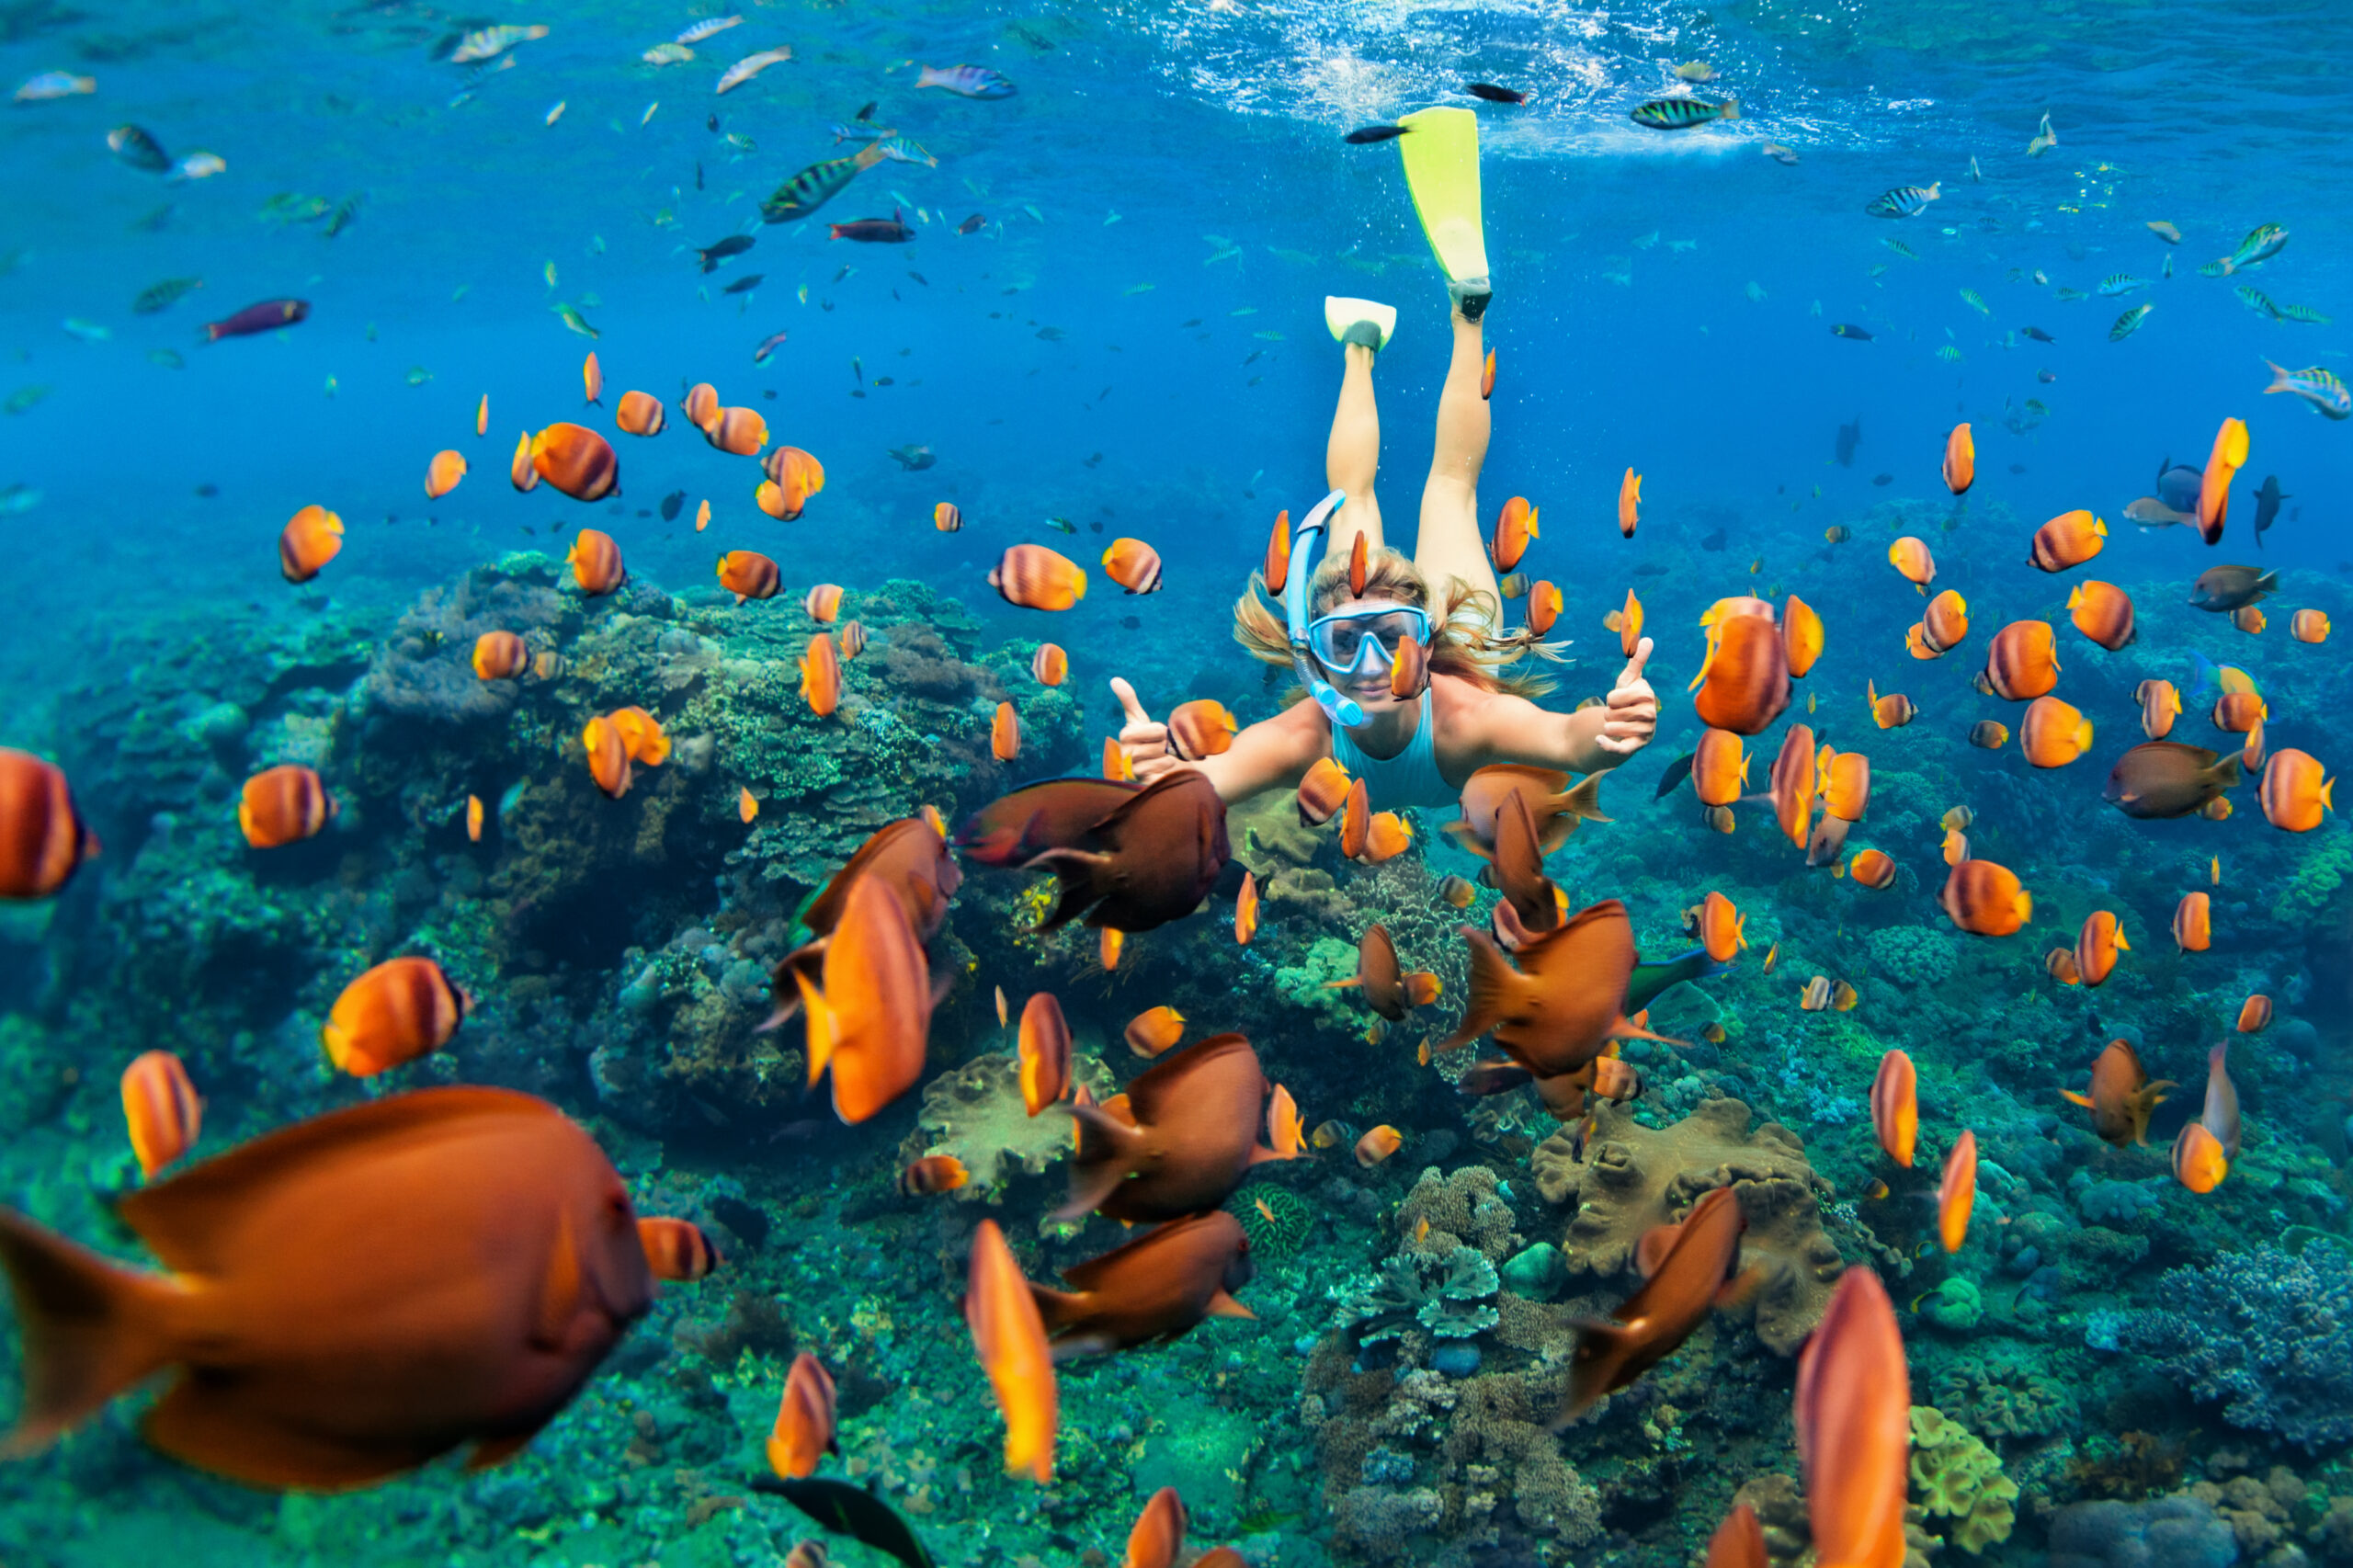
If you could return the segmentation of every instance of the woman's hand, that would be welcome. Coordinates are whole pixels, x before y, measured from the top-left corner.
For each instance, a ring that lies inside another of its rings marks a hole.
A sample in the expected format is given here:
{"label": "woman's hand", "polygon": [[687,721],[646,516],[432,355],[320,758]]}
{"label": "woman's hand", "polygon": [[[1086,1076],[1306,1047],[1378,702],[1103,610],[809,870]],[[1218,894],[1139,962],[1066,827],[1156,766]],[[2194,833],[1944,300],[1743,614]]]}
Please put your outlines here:
{"label": "woman's hand", "polygon": [[[1622,759],[1647,745],[1654,737],[1659,714],[1654,692],[1643,675],[1654,647],[1653,639],[1643,637],[1607,697],[1603,727],[1594,743],[1602,750]],[[1140,710],[1131,709],[1132,715],[1141,717]]]}
{"label": "woman's hand", "polygon": [[1117,738],[1139,781],[1146,783],[1184,764],[1169,751],[1167,726],[1151,719],[1131,685],[1122,677],[1113,676],[1108,685],[1124,710],[1127,721]]}

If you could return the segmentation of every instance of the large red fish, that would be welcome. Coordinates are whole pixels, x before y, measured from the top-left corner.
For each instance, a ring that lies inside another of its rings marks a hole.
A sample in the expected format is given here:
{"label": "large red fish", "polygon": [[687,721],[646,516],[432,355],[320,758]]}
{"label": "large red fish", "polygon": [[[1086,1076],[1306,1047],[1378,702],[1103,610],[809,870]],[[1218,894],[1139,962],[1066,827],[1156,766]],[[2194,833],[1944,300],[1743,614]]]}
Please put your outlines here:
{"label": "large red fish", "polygon": [[1642,1238],[1644,1254],[1658,1258],[1644,1286],[1610,1313],[1616,1323],[1581,1322],[1571,1364],[1568,1392],[1556,1426],[1582,1414],[1607,1393],[1629,1386],[1647,1369],[1675,1352],[1704,1320],[1728,1289],[1745,1223],[1734,1189],[1725,1186],[1705,1192],[1681,1224],[1659,1228]]}
{"label": "large red fish", "polygon": [[1128,934],[1153,929],[1192,913],[1208,895],[1231,856],[1223,802],[1203,773],[1180,768],[1141,787],[1107,780],[1059,779],[1026,787],[982,809],[959,830],[958,846],[983,863],[1050,869],[1058,877],[1061,899],[1040,928],[1049,930],[1082,915],[1090,928],[1110,927]]}
{"label": "large red fish", "polygon": [[1870,1269],[1852,1267],[1840,1277],[1824,1317],[1800,1354],[1794,1420],[1816,1559],[1823,1568],[1902,1568],[1905,1555],[1904,1516],[1907,1495],[1910,1436],[1910,1386],[1900,1330],[1884,1286]]}
{"label": "large red fish", "polygon": [[1221,1209],[1172,1220],[1116,1250],[1062,1270],[1069,1291],[1030,1285],[1057,1360],[1180,1337],[1209,1315],[1249,1318],[1254,1315],[1231,1294],[1246,1284],[1253,1274],[1247,1237],[1237,1219]]}
{"label": "large red fish", "polygon": [[118,1200],[116,1211],[173,1272],[134,1273],[0,1210],[0,1256],[13,1281],[27,1348],[26,1406],[7,1447],[31,1452],[158,1373],[177,1374],[142,1424],[150,1443],[185,1462],[254,1486],[335,1492],[379,1483],[472,1442],[475,1467],[510,1459],[572,1399],[628,1327],[650,1307],[654,1289],[625,1184],[589,1135],[544,1101],[505,1090],[452,1086],[392,1096],[290,1126]]}
{"label": "large red fish", "polygon": [[1141,1223],[1178,1218],[1217,1209],[1251,1165],[1278,1156],[1255,1143],[1261,1106],[1268,1090],[1256,1054],[1244,1035],[1228,1032],[1167,1057],[1129,1083],[1125,1119],[1098,1106],[1074,1106],[1079,1144],[1073,1160],[1070,1199],[1055,1212],[1072,1220],[1097,1209],[1111,1219]]}

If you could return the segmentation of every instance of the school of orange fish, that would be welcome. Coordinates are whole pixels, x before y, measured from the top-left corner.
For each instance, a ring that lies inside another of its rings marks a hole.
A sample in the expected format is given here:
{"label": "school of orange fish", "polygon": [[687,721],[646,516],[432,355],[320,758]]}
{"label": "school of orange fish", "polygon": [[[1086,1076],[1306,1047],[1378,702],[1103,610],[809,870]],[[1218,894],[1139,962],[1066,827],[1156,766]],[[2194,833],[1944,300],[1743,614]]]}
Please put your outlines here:
{"label": "school of orange fish", "polygon": [[[0,1246],[26,1330],[28,1402],[6,1451],[27,1453],[157,1374],[176,1374],[144,1425],[151,1442],[192,1464],[256,1484],[332,1489],[371,1483],[470,1443],[477,1465],[511,1456],[565,1405],[665,1281],[700,1279],[722,1261],[693,1224],[635,1215],[621,1179],[587,1135],[544,1101],[504,1090],[413,1089],[284,1129],[131,1194],[121,1214],[170,1273],[131,1271],[0,1210]],[[1148,1231],[1064,1274],[1068,1290],[1029,1282],[994,1221],[978,1227],[963,1310],[1004,1420],[1006,1471],[1051,1479],[1059,1415],[1055,1363],[1181,1335],[1210,1314],[1247,1316],[1248,1239],[1222,1204],[1254,1165],[1335,1146],[1354,1130],[1305,1119],[1241,1033],[1219,1033],[1177,1051],[1188,1020],[1165,1005],[1136,1016],[1124,1039],[1151,1066],[1100,1105],[1072,1077],[1072,1030],[1050,992],[1012,1011],[997,989],[1029,1115],[1066,1105],[1076,1131],[1065,1221],[1097,1213]],[[776,966],[771,1028],[802,1018],[808,1072],[846,1123],[868,1120],[920,1084],[934,1007],[949,985],[926,958],[969,863],[1053,874],[1059,896],[1042,928],[1083,918],[1112,969],[1126,937],[1195,914],[1230,861],[1223,804],[1200,773],[1179,768],[1143,786],[1110,742],[1101,778],[1057,778],[1012,790],[954,829],[932,808],[876,832],[805,909],[810,940]],[[1629,912],[1614,899],[1571,913],[1543,858],[1599,812],[1598,778],[1493,766],[1471,778],[1450,834],[1500,893],[1488,932],[1465,926],[1471,973],[1461,1019],[1422,1056],[1490,1039],[1502,1053],[1464,1076],[1470,1093],[1530,1085],[1563,1123],[1640,1087],[1616,1042],[1656,1036],[1631,994],[1638,961]],[[1827,642],[1812,607],[1735,596],[1708,609],[1693,706],[1708,729],[1660,790],[1689,780],[1710,827],[1731,833],[1736,801],[1761,799],[1808,864],[1882,891],[1897,867],[1878,848],[1840,858],[1870,799],[1870,762],[1792,722],[1756,797],[1745,743],[1780,718]],[[1881,1280],[1849,1267],[1800,1361],[1794,1412],[1815,1544],[1823,1563],[1900,1562],[1910,1398],[1900,1330]],[[2234,756],[2169,740],[2180,694],[2153,680],[2135,696],[2146,738],[2116,762],[2105,798],[2131,817],[2226,816],[2229,788],[2259,767],[2261,811],[2280,830],[2310,832],[2334,805],[2321,764],[2294,749],[2264,754],[2265,702],[2244,672],[2227,670],[2212,722],[2245,741]],[[1712,1309],[1745,1294],[1739,1203],[1719,1189],[1641,1244],[1642,1288],[1578,1340],[1561,1422],[1673,1354]],[[472,1002],[430,958],[395,957],[354,978],[334,1004],[321,1042],[336,1069],[361,1078],[392,1071],[448,1045]],[[56,766],[0,751],[0,898],[50,898],[99,849]],[[2020,749],[2038,769],[2073,765],[2091,745],[2092,721],[2052,695],[2061,671],[2052,626],[2020,619],[1991,635],[1977,689],[2026,708]],[[824,488],[823,465],[700,383],[681,410],[714,448],[759,461],[758,510],[790,519]],[[131,1146],[151,1179],[193,1151],[204,1103],[177,1056],[151,1050],[120,1080]],[[1998,939],[2031,919],[2033,898],[2008,869],[1971,856],[1966,807],[1946,815],[1941,910],[1958,930]],[[1297,812],[1366,866],[1404,852],[1412,829],[1327,758],[1298,784]],[[519,439],[509,479],[593,503],[617,492],[620,460],[604,435],[561,421]],[[337,809],[318,772],[290,764],[245,781],[236,823],[257,852],[316,835]],[[807,1354],[791,1365],[767,1452],[779,1477],[809,1477],[834,1444],[833,1379]],[[2165,1090],[2119,1040],[2092,1063],[2088,1094],[2065,1092],[2110,1143],[2140,1143]],[[580,755],[598,790],[617,800],[671,751],[660,720],[634,705],[588,721]],[[2173,1144],[2173,1174],[2199,1194],[2225,1179],[2241,1131],[2223,1046],[2214,1047],[2203,1109]],[[1887,559],[1927,600],[1905,646],[1920,661],[1961,648],[1971,619],[1920,539],[1904,537]],[[1051,613],[1084,597],[1086,572],[1042,545],[1007,548],[987,581],[1010,604]],[[1379,924],[1361,933],[1354,986],[1384,1025],[1439,998],[1435,974],[1407,971]],[[1877,1141],[1896,1165],[1911,1165],[1919,1127],[1914,1063],[1888,1051],[1870,1091]],[[2042,961],[2064,983],[2099,986],[2131,947],[2115,914],[2100,910]],[[801,664],[802,698],[819,717],[834,714],[865,633],[855,620],[812,635]],[[287,522],[278,550],[287,581],[312,580],[344,549],[341,519],[312,505]],[[2256,632],[2275,576],[2224,565],[2200,577],[2192,602]],[[2068,599],[2076,629],[2110,651],[2132,638],[2131,599],[2110,583],[2082,581]],[[2078,509],[2034,531],[2032,563],[2061,574],[2102,553],[2105,524]],[[2247,432],[2229,419],[2215,442],[2195,521],[2209,544],[2220,541]],[[1941,1244],[1962,1245],[1975,1189],[1975,1140],[1959,1133],[1937,1191]],[[1134,1526],[1128,1568],[1167,1568],[1185,1535],[1183,1503],[1164,1490]],[[471,664],[485,683],[549,674],[555,653],[504,630],[481,636]],[[1196,700],[1171,713],[1170,744],[1183,759],[1224,752],[1239,723],[1220,703]],[[582,596],[610,596],[627,580],[618,542],[583,528],[565,557]],[[1747,949],[1743,913],[1711,891],[1685,917],[1715,966]],[[727,551],[717,578],[740,604],[778,595],[783,572],[764,553]],[[1540,532],[1537,508],[1514,496],[1489,546],[1498,571],[1513,573]],[[1757,1521],[1737,1508],[1710,1546],[1714,1568],[1765,1562]],[[1121,538],[1101,564],[1131,594],[1161,586],[1158,553]],[[907,1194],[951,1191],[967,1179],[955,1158],[934,1154],[900,1173]],[[662,403],[632,390],[613,415],[621,432],[650,440],[667,427]],[[2186,952],[2210,946],[2209,894],[2185,892],[2171,934]],[[1974,480],[1967,425],[1949,437],[1941,472],[1956,497]],[[1798,997],[1806,1010],[1855,1006],[1853,985],[1816,974]],[[1914,722],[1916,708],[1870,683],[1870,713],[1882,730]],[[1290,568],[1288,519],[1277,520],[1262,575],[1279,592]],[[465,458],[445,449],[426,465],[429,496],[464,482]],[[1018,758],[1020,718],[1007,701],[991,726],[994,756]],[[1256,882],[1243,876],[1233,919],[1238,943],[1258,928]],[[1404,1137],[1383,1125],[1354,1141],[1362,1165],[1388,1159]],[[1608,619],[1631,653],[1645,618],[1632,592]],[[836,623],[843,588],[814,584],[803,602],[814,621]],[[1629,469],[1618,497],[1621,535],[1638,528],[1641,478]],[[1427,678],[1422,649],[1405,649],[1392,683],[1404,696]],[[1557,587],[1529,591],[1533,636],[1559,616]],[[1064,651],[1041,644],[1031,669],[1049,687],[1067,675]],[[2293,639],[2325,642],[2326,618],[2298,610]],[[2264,1028],[2271,1004],[2253,996],[2237,1028]],[[1968,738],[1998,749],[2009,729],[1984,720]],[[1439,898],[1468,908],[1472,884],[1449,876]],[[588,403],[603,392],[596,355],[583,368]],[[935,527],[961,528],[958,508],[940,503]],[[357,1332],[377,1354],[340,1354]]]}

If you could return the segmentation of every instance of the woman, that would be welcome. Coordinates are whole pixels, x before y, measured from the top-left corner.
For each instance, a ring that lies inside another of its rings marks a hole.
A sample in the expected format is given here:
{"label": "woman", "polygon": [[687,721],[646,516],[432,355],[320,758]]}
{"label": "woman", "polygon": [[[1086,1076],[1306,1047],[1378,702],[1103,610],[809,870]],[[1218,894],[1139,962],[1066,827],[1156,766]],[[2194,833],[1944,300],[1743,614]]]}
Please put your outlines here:
{"label": "woman", "polygon": [[[1179,760],[1126,679],[1109,683],[1127,713],[1120,742],[1142,780],[1184,766],[1200,769],[1230,805],[1273,789],[1294,788],[1314,762],[1328,756],[1366,784],[1375,810],[1451,806],[1473,771],[1490,764],[1517,763],[1588,774],[1614,767],[1650,742],[1656,724],[1656,699],[1642,675],[1653,643],[1643,638],[1602,703],[1562,715],[1531,702],[1550,683],[1505,669],[1529,650],[1525,640],[1500,637],[1498,583],[1481,540],[1475,489],[1491,435],[1488,404],[1482,395],[1483,313],[1492,292],[1480,224],[1475,119],[1467,109],[1431,109],[1404,119],[1411,133],[1400,139],[1417,210],[1449,282],[1454,347],[1438,408],[1434,458],[1423,492],[1415,557],[1386,547],[1374,485],[1381,440],[1371,369],[1395,326],[1394,308],[1336,296],[1326,300],[1326,324],[1344,347],[1344,379],[1327,445],[1327,483],[1343,494],[1308,596],[1310,670],[1361,712],[1362,722],[1337,723],[1318,701],[1303,701],[1238,733],[1227,752],[1194,762]],[[1265,579],[1257,574],[1236,607],[1235,637],[1257,658],[1286,666],[1295,662],[1288,629],[1260,597]],[[1418,699],[1391,696],[1391,663],[1406,634],[1429,651],[1430,679]],[[1369,544],[1369,571],[1361,594],[1349,591],[1348,557],[1359,534]]]}

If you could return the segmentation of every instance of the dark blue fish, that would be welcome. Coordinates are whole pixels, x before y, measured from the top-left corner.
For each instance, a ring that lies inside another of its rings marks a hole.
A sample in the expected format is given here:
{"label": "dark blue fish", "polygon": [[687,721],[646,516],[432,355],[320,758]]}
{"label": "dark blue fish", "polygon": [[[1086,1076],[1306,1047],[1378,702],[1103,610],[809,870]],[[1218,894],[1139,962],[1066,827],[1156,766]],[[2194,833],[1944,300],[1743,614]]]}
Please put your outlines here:
{"label": "dark blue fish", "polygon": [[1867,202],[1865,210],[1868,215],[1889,218],[1913,217],[1923,211],[1928,203],[1940,198],[1940,181],[1925,187],[1913,186],[1895,187]]}
{"label": "dark blue fish", "polygon": [[1410,128],[1393,123],[1383,123],[1367,126],[1349,132],[1343,139],[1349,144],[1363,145],[1375,144],[1404,136],[1409,132]]}
{"label": "dark blue fish", "polygon": [[1832,324],[1830,329],[1836,336],[1860,341],[1873,341],[1874,335],[1863,327],[1850,324],[1840,323]]}
{"label": "dark blue fish", "polygon": [[751,274],[739,278],[725,287],[722,290],[723,294],[740,294],[755,289],[764,280],[764,274]]}
{"label": "dark blue fish", "polygon": [[2259,549],[2262,544],[2262,535],[2275,523],[2281,501],[2290,497],[2279,490],[2276,475],[2267,475],[2261,488],[2256,492],[2257,509],[2254,523],[2254,529]]}
{"label": "dark blue fish", "polygon": [[2196,511],[2203,480],[2202,470],[2186,465],[2171,465],[2169,458],[2162,463],[2155,483],[2157,497],[2166,507],[2178,512],[2192,513]]}
{"label": "dark blue fish", "polygon": [[1528,101],[1529,94],[1484,82],[1472,82],[1465,85],[1461,90],[1486,102],[1515,106],[1523,105]]}

